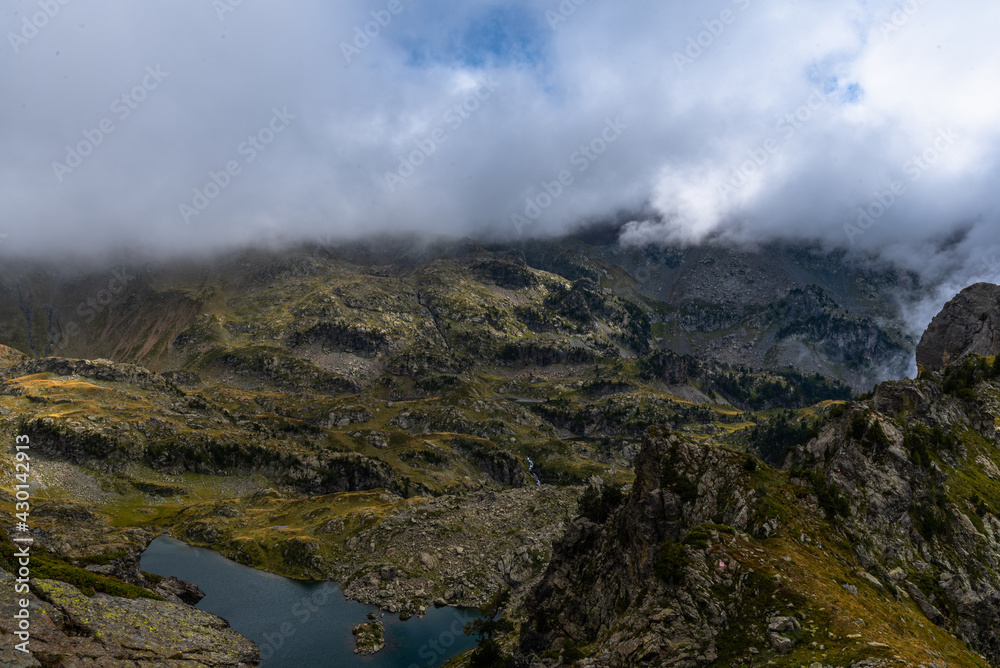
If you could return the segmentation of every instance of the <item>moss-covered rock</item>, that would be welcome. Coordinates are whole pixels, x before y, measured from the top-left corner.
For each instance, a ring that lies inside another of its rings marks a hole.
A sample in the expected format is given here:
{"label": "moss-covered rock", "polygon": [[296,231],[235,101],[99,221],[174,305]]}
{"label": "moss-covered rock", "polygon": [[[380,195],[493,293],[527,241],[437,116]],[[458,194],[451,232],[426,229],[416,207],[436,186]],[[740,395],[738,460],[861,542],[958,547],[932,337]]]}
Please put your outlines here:
{"label": "moss-covered rock", "polygon": [[[61,657],[88,657],[89,665],[110,668],[125,665],[189,668],[252,668],[260,663],[260,652],[254,644],[231,629],[225,620],[185,604],[101,595],[88,597],[71,585],[53,580],[31,579],[31,594],[26,595],[31,605],[31,654],[43,665],[60,665]],[[12,619],[21,595],[14,595],[14,579],[8,572],[0,570],[0,613],[6,619]],[[11,649],[18,641],[5,624],[0,636],[4,654],[0,656],[4,660],[14,658]]]}
{"label": "moss-covered rock", "polygon": [[384,626],[380,621],[375,620],[357,625],[352,630],[356,644],[355,653],[368,655],[376,653],[385,647]]}

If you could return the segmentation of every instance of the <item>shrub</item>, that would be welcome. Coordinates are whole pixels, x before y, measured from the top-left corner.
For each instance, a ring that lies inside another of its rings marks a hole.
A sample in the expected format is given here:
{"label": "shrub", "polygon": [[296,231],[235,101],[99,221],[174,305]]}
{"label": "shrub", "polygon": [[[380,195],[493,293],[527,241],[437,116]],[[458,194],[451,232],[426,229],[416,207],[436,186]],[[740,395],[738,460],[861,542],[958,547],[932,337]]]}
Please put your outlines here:
{"label": "shrub", "polygon": [[911,430],[905,433],[904,438],[904,447],[910,454],[914,462],[923,468],[929,468],[931,463],[930,456],[924,436],[925,431]]}
{"label": "shrub", "polygon": [[710,534],[708,530],[704,528],[699,527],[690,530],[682,541],[682,544],[689,546],[695,549],[705,549],[708,545],[708,541],[710,538]]}
{"label": "shrub", "polygon": [[872,447],[874,453],[886,453],[892,445],[878,420],[874,420],[869,427],[865,436],[863,443]]}
{"label": "shrub", "polygon": [[687,564],[687,559],[682,545],[667,539],[661,544],[659,554],[654,564],[654,574],[663,582],[671,585],[679,583],[684,577],[684,570]]}
{"label": "shrub", "polygon": [[813,469],[804,469],[800,467],[795,467],[790,472],[791,476],[804,478],[809,481],[820,506],[825,512],[827,519],[831,520],[838,516],[845,517],[850,514],[850,504],[836,485],[829,483],[825,475],[820,471]]}
{"label": "shrub", "polygon": [[664,460],[661,464],[661,478],[660,483],[662,488],[667,489],[671,489],[679,496],[682,503],[687,503],[696,500],[698,496],[698,485],[676,471],[675,462],[676,453],[672,452]]}
{"label": "shrub", "polygon": [[764,423],[756,425],[749,431],[749,446],[758,453],[764,461],[774,466],[778,466],[783,462],[788,451],[797,446],[807,442],[818,435],[818,425],[804,419],[796,421],[790,410],[781,413]]}
{"label": "shrub", "polygon": [[621,505],[625,498],[622,486],[606,482],[599,487],[589,485],[580,498],[578,504],[578,515],[586,518],[596,523],[601,524],[605,522],[611,514],[615,510]]}
{"label": "shrub", "polygon": [[856,413],[852,418],[847,433],[848,437],[859,442],[863,439],[867,432],[869,425],[869,421],[868,416],[864,413]]}
{"label": "shrub", "polygon": [[954,364],[945,368],[942,388],[946,394],[950,394],[964,401],[975,403],[977,400],[977,396],[973,389],[979,382],[995,376],[994,372],[997,367],[996,359],[992,365],[984,357],[973,357],[963,360],[962,364]]}
{"label": "shrub", "polygon": [[508,668],[513,666],[513,658],[504,654],[500,645],[495,639],[488,639],[481,642],[472,654],[468,665],[472,668]]}
{"label": "shrub", "polygon": [[947,509],[947,498],[942,490],[936,489],[930,493],[928,498],[916,504],[914,511],[914,518],[916,527],[925,540],[930,541],[937,537],[946,537],[950,531],[950,521]]}
{"label": "shrub", "polygon": [[563,647],[562,655],[563,661],[570,664],[585,657],[584,653],[578,644],[571,640],[566,640]]}
{"label": "shrub", "polygon": [[496,637],[510,632],[515,629],[513,623],[504,617],[504,610],[510,600],[510,590],[502,590],[496,594],[485,604],[479,610],[481,617],[464,625],[463,632],[467,635],[476,635],[478,639],[477,647],[472,653],[469,664],[472,668],[508,668],[513,665],[513,657],[504,654]]}
{"label": "shrub", "polygon": [[836,419],[844,415],[847,411],[849,404],[845,403],[841,404],[838,404],[829,409],[828,416],[829,419]]}
{"label": "shrub", "polygon": [[973,506],[977,514],[981,517],[990,512],[989,506],[980,498],[978,494],[973,494],[969,501]]}

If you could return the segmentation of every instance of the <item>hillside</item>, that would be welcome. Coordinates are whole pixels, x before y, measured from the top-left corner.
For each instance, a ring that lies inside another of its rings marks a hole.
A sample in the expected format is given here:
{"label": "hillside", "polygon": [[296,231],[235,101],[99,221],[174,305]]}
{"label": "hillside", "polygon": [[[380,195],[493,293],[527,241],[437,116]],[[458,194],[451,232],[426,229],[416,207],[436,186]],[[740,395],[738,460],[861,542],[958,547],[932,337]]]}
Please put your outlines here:
{"label": "hillside", "polygon": [[[909,367],[915,343],[904,336],[899,300],[920,290],[915,278],[888,267],[876,270],[842,255],[808,247],[770,246],[753,251],[720,248],[626,249],[597,233],[549,241],[483,247],[470,240],[434,243],[388,239],[381,243],[310,247],[286,251],[246,251],[199,262],[128,261],[76,270],[43,263],[10,264],[0,277],[0,341],[31,356],[58,356],[131,362],[158,371],[186,371],[202,377],[292,387],[289,375],[306,375],[311,385],[346,392],[388,376],[406,376],[413,382],[433,383],[432,377],[457,373],[474,362],[544,365],[640,355],[655,348],[760,370],[789,366],[842,379],[854,388],[867,391],[876,380],[902,375]],[[396,392],[411,393],[410,382]]]}
{"label": "hillside", "polygon": [[[633,485],[632,498],[649,484],[657,438],[693,449],[686,455],[735,493],[769,484],[782,507],[804,487],[766,464],[777,464],[873,374],[905,359],[911,344],[892,324],[899,277],[849,272],[815,251],[772,248],[753,253],[679,251],[645,274],[634,267],[639,251],[617,256],[606,245],[564,241],[495,248],[467,242],[411,247],[342,246],[275,253],[247,252],[204,263],[149,264],[102,273],[67,273],[37,267],[9,279],[0,358],[0,428],[9,440],[21,432],[32,436],[35,535],[54,558],[84,569],[103,569],[151,592],[151,585],[131,570],[138,554],[159,531],[213,549],[245,564],[296,578],[341,581],[348,596],[406,616],[439,604],[478,606],[505,589],[513,592],[511,615],[549,609],[545,594],[554,570],[586,555],[603,529],[591,527],[580,537],[576,508],[604,485]],[[698,512],[699,523],[716,523],[750,548],[759,517],[729,518],[723,507]],[[618,597],[595,618],[575,620],[574,641],[591,647],[627,598]],[[687,534],[638,523],[627,530],[658,541],[641,547],[643,569],[669,534],[680,545]],[[519,639],[526,657],[560,643],[542,624]],[[774,270],[746,278],[739,268],[751,261]],[[733,267],[728,288],[713,292],[725,263]],[[811,530],[818,536],[839,530],[821,523]],[[661,301],[651,283],[673,287]],[[764,459],[752,473],[745,452]],[[742,281],[740,308],[729,290]],[[758,507],[750,493],[744,515]],[[650,586],[626,587],[627,597]],[[686,484],[684,494],[707,492]]]}
{"label": "hillside", "polygon": [[[542,580],[510,614],[521,621],[518,632],[503,639],[519,665],[631,666],[635,665],[1000,666],[1000,439],[996,425],[1000,409],[1000,362],[969,353],[938,372],[925,371],[919,379],[885,382],[860,400],[824,410],[779,453],[770,452],[778,467],[716,441],[697,442],[669,428],[651,428],[635,462],[635,482],[625,497],[605,485],[598,502],[584,503],[555,550]],[[954,337],[939,326],[924,336],[925,345],[937,345]],[[962,330],[980,320],[978,310],[969,319],[953,318]]]}

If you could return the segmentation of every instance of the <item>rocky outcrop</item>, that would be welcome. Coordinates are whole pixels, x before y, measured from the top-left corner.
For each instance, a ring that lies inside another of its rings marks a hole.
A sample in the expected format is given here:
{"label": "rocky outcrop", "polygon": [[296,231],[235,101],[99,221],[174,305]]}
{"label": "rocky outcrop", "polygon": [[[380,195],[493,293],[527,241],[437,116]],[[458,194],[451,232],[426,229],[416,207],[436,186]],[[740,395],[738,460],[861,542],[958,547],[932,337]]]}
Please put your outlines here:
{"label": "rocky outcrop", "polygon": [[28,357],[19,351],[4,345],[0,345],[0,368],[12,366],[27,361]]}
{"label": "rocky outcrop", "polygon": [[801,342],[821,352],[822,357],[840,367],[868,373],[883,363],[905,353],[907,349],[906,342],[895,336],[872,318],[853,314],[842,308],[825,290],[814,284],[802,289],[792,289],[783,299],[769,307],[770,326],[775,329],[776,340],[787,348],[794,342]]}
{"label": "rocky outcrop", "polygon": [[48,357],[24,362],[9,367],[0,372],[0,378],[9,379],[43,373],[49,373],[67,377],[77,377],[103,381],[129,384],[150,391],[180,396],[182,393],[171,383],[161,376],[137,365],[125,363],[118,363],[103,359],[93,360],[73,359],[57,357]]}
{"label": "rocky outcrop", "polygon": [[927,619],[953,633],[1000,666],[1000,502],[991,473],[1000,461],[994,416],[999,409],[996,383],[982,382],[975,390],[979,406],[944,393],[936,382],[906,380],[879,385],[870,399],[860,403],[826,424],[817,437],[790,455],[784,466],[794,472],[814,466],[847,501],[843,522],[855,541],[853,547],[859,567],[882,582],[893,582],[913,600]]}
{"label": "rocky outcrop", "polygon": [[191,605],[195,605],[205,597],[205,593],[196,585],[190,582],[171,576],[165,578],[156,585],[155,592],[166,600],[177,603],[183,603]]}
{"label": "rocky outcrop", "polygon": [[539,281],[527,266],[523,257],[511,252],[508,257],[488,258],[477,261],[470,265],[470,270],[476,278],[485,283],[492,283],[500,287],[511,290],[537,287]]}
{"label": "rocky outcrop", "polygon": [[[573,644],[586,645],[600,639],[600,666],[664,665],[705,666],[717,659],[716,637],[728,616],[725,608],[711,591],[715,587],[729,588],[735,599],[742,595],[748,574],[727,555],[718,533],[708,533],[694,545],[683,543],[690,528],[716,519],[736,529],[747,529],[754,494],[747,487],[744,457],[663,433],[646,439],[636,462],[636,481],[626,504],[603,525],[578,517],[555,546],[552,560],[541,583],[530,593],[524,605],[531,615],[530,630],[522,636],[520,652],[524,664],[541,665],[537,658],[554,646]],[[708,561],[709,542],[717,547]]]}
{"label": "rocky outcrop", "polygon": [[[29,667],[42,666],[84,665],[99,668],[251,668],[260,664],[260,652],[252,642],[233,631],[224,619],[184,604],[141,599],[130,599],[100,594],[88,597],[75,587],[55,580],[32,579],[30,594],[18,594],[16,598],[26,597],[29,601],[31,618],[30,655],[12,649],[20,640],[13,634],[9,623],[4,623],[0,633],[0,665]],[[19,606],[14,593],[14,577],[0,569],[0,617],[11,621]],[[76,657],[85,663],[65,663],[66,657]]]}
{"label": "rocky outcrop", "polygon": [[491,442],[465,438],[459,438],[452,441],[466,456],[473,463],[499,484],[509,487],[522,487],[526,482],[526,476],[521,461],[516,455],[500,448]]}
{"label": "rocky outcrop", "polygon": [[355,637],[356,647],[353,653],[367,655],[374,654],[384,648],[385,644],[385,632],[383,624],[379,620],[375,620],[352,627],[352,632]]}
{"label": "rocky outcrop", "polygon": [[916,352],[917,364],[931,371],[938,371],[948,364],[972,354],[987,356],[992,356],[1000,352],[1000,286],[987,283],[978,283],[963,290],[944,306],[941,312],[934,318],[918,344]]}
{"label": "rocky outcrop", "polygon": [[[844,641],[842,658],[854,657],[863,637],[872,664],[850,659],[833,665],[879,665],[889,649],[899,654],[913,646],[910,628],[919,629],[926,643],[962,641],[985,660],[962,648],[954,665],[1000,665],[1000,506],[994,490],[1000,477],[1000,441],[993,417],[1000,412],[1000,385],[984,379],[972,390],[976,401],[947,394],[936,381],[884,382],[869,399],[833,411],[814,437],[791,452],[781,473],[738,454],[656,429],[645,440],[635,463],[636,480],[627,501],[600,522],[584,509],[555,546],[546,574],[523,602],[529,620],[522,628],[516,657],[520,666],[568,665],[585,647],[588,667],[656,665],[683,666],[763,664],[787,655],[788,665],[828,665],[820,651]],[[881,614],[908,620],[905,633],[865,636],[864,627]],[[837,636],[844,623],[861,628],[858,633]],[[829,616],[830,604],[844,617],[835,622]],[[911,656],[902,663],[923,665]]]}
{"label": "rocky outcrop", "polygon": [[[575,503],[576,489],[532,486],[456,497],[443,497],[415,504],[377,524],[368,519],[368,527],[346,538],[343,551],[332,565],[330,578],[344,582],[344,593],[348,598],[375,605],[394,613],[403,611],[421,615],[430,599],[439,599],[445,604],[476,608],[502,587],[511,587],[518,595],[538,581],[547,563],[553,541],[563,533],[565,509]],[[329,527],[332,534],[342,534],[346,523],[341,519]]]}

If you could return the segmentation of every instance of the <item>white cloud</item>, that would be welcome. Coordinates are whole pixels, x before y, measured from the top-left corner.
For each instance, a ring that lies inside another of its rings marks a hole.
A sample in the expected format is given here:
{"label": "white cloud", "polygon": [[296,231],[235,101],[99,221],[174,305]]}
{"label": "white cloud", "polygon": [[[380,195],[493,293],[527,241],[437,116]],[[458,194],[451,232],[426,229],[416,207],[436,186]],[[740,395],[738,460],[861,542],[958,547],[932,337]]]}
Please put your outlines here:
{"label": "white cloud", "polygon": [[[384,5],[356,0],[242,4],[221,21],[209,4],[113,1],[69,4],[18,53],[0,43],[0,83],[9,104],[0,109],[0,195],[5,205],[3,254],[134,245],[168,249],[205,248],[281,236],[402,230],[460,234],[489,227],[500,236],[517,233],[509,218],[562,170],[575,170],[573,155],[597,136],[608,118],[620,117],[629,130],[586,168],[533,225],[531,231],[548,232],[629,207],[653,205],[663,219],[631,226],[631,241],[696,241],[710,237],[757,240],[775,235],[850,244],[843,226],[894,180],[905,180],[908,190],[854,245],[880,251],[919,269],[959,272],[998,250],[997,199],[1000,52],[993,34],[1000,8],[981,0],[909,0],[910,5],[882,0],[805,0],[777,3],[721,0],[693,5],[640,0],[625,4],[585,2],[555,32],[544,15],[559,4],[553,0],[410,2],[348,65],[340,47]],[[146,67],[159,65],[172,74],[63,184],[53,177],[51,164],[107,114],[112,100],[138,83]],[[298,118],[210,204],[194,225],[185,226],[176,209],[239,152],[240,143],[263,127],[275,106],[289,108]],[[397,189],[387,190],[384,175],[438,128],[447,137]],[[961,139],[913,182],[905,171],[906,161],[933,146],[939,130],[951,128]],[[501,85],[454,126],[445,115],[491,76]],[[511,17],[525,52],[492,42],[490,22]],[[946,261],[926,261],[947,231],[963,225],[971,229]],[[719,194],[770,141],[777,146],[739,188]],[[3,32],[16,29],[35,3],[19,0],[1,16]],[[826,103],[808,106],[817,88],[827,95]],[[679,68],[676,53],[691,60]]]}

